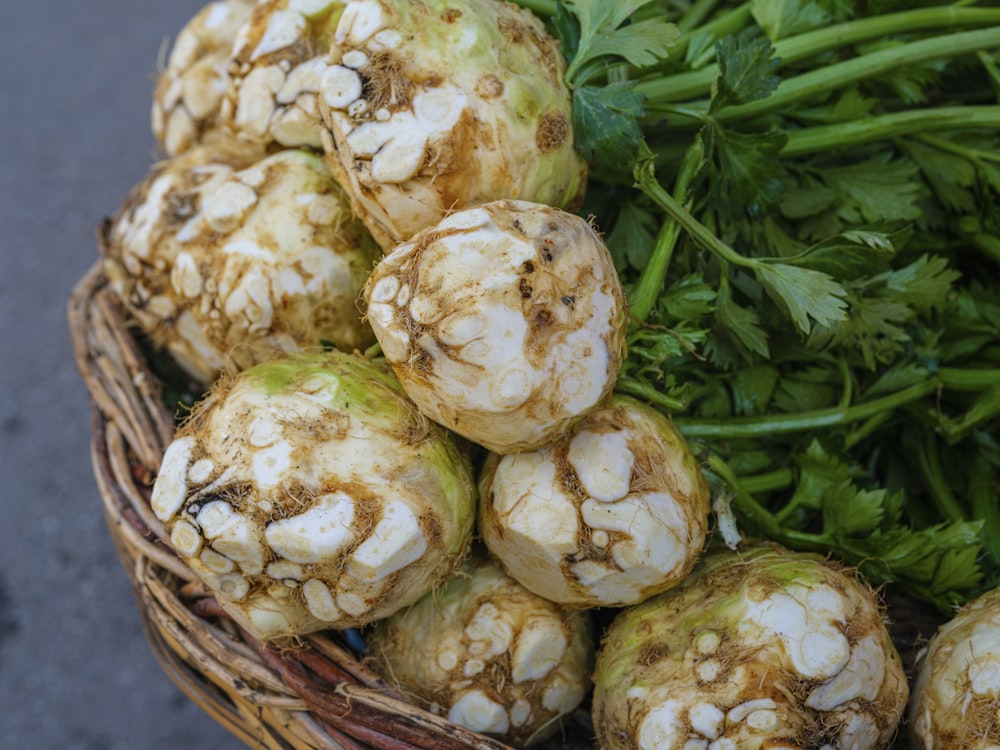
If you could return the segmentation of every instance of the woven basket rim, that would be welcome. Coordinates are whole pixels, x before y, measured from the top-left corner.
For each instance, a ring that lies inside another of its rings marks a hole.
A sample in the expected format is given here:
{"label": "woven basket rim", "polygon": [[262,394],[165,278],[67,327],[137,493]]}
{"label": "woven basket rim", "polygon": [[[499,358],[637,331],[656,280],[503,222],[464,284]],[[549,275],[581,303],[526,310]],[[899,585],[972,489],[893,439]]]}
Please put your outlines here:
{"label": "woven basket rim", "polygon": [[[236,625],[166,542],[166,531],[148,506],[151,488],[162,454],[172,438],[175,419],[164,403],[161,384],[145,359],[135,331],[97,261],[73,288],[66,307],[76,366],[87,387],[92,405],[91,459],[111,541],[138,594],[139,614],[148,643],[165,673],[193,702],[248,746],[304,750],[362,750],[367,747],[394,750],[510,750],[508,745],[460,726],[412,704],[368,668],[330,631],[263,644]],[[105,225],[98,235],[103,248]]]}

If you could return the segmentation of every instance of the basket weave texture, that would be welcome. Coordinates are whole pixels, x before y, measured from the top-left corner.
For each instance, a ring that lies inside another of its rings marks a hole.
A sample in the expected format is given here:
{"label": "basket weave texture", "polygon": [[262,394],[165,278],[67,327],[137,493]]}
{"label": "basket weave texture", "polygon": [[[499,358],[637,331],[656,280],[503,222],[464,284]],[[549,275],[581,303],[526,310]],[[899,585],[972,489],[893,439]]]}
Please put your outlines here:
{"label": "basket weave texture", "polygon": [[68,315],[77,367],[88,388],[93,405],[92,462],[109,532],[118,554],[137,591],[140,615],[150,646],[167,675],[210,716],[250,747],[287,750],[357,750],[364,748],[449,750],[454,749],[505,750],[508,746],[454,724],[412,705],[370,670],[330,632],[262,644],[233,623],[191,571],[171,552],[163,526],[148,505],[153,479],[174,431],[174,415],[165,405],[160,381],[151,369],[121,307],[97,263],[76,286],[68,303]]}

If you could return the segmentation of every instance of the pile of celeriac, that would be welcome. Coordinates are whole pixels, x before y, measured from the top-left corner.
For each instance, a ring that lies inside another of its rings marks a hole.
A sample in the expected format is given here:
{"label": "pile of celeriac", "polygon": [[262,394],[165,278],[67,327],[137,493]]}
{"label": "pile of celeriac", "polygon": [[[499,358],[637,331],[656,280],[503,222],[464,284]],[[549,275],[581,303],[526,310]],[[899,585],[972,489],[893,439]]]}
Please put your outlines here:
{"label": "pile of celeriac", "polygon": [[[1000,472],[1000,341],[994,297],[998,252],[1000,14],[965,3],[906,9],[843,2],[651,2],[447,0],[224,0],[208,4],[180,31],[154,91],[152,128],[164,155],[108,223],[103,263],[110,285],[148,342],[170,393],[188,403],[154,484],[151,503],[173,546],[237,625],[262,642],[325,630],[361,632],[364,659],[421,707],[516,746],[589,740],[604,748],[863,750],[888,747],[907,732],[921,748],[1000,747],[1000,627],[991,589],[1000,579],[996,477]],[[875,587],[882,584],[940,612],[980,596],[930,642],[911,696],[907,675]]]}

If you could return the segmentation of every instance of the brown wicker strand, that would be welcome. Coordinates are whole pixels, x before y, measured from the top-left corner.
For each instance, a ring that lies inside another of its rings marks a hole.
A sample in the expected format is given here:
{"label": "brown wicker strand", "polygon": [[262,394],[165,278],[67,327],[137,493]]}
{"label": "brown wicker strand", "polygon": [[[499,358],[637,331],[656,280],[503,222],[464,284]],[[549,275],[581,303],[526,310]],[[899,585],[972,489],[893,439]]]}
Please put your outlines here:
{"label": "brown wicker strand", "polygon": [[308,644],[326,659],[334,662],[357,682],[370,688],[380,690],[386,693],[403,699],[383,678],[364,665],[361,661],[357,661],[348,651],[324,635],[317,636],[307,636],[305,640]]}
{"label": "brown wicker strand", "polygon": [[141,556],[155,560],[161,566],[180,578],[188,580],[194,577],[192,572],[174,556],[158,537],[153,536],[141,521],[141,516],[129,501],[129,495],[118,481],[112,468],[109,453],[111,447],[107,434],[115,429],[114,425],[98,418],[98,425],[95,429],[95,438],[92,444],[92,454],[95,477],[104,502],[106,520],[111,530],[120,543],[117,548],[127,572],[131,573],[136,557]]}
{"label": "brown wicker strand", "polygon": [[[375,747],[393,750],[509,750],[508,746],[451,723],[406,703],[382,695],[365,687],[344,683],[323,687],[312,680],[302,664],[281,656],[277,651],[263,644],[258,644],[262,658],[280,672],[285,682],[294,687],[307,702],[314,714],[355,737],[366,740]],[[254,638],[244,632],[244,639],[253,644]]]}
{"label": "brown wicker strand", "polygon": [[[150,620],[144,617],[141,621],[152,651],[165,673],[184,694],[201,708],[211,718],[249,747],[285,750],[285,746],[266,741],[261,735],[261,720],[248,721],[246,707],[230,700],[224,691],[208,689],[199,671],[182,660],[178,659],[177,653],[168,645],[161,632]],[[320,745],[303,745],[300,750],[315,750]]]}
{"label": "brown wicker strand", "polygon": [[361,744],[352,737],[345,734],[335,727],[323,721],[322,725],[325,732],[331,737],[338,741],[342,746],[348,750],[367,750],[367,746]]}
{"label": "brown wicker strand", "polygon": [[125,433],[127,441],[145,467],[156,467],[169,440],[171,419],[156,390],[156,381],[144,366],[142,357],[119,313],[119,307],[108,292],[99,286],[106,281],[96,265],[77,286],[70,306],[71,332],[77,345],[77,366],[88,385],[100,382],[102,387],[90,389],[91,395],[103,413]]}
{"label": "brown wicker strand", "polygon": [[[167,535],[164,525],[154,513],[148,502],[150,492],[149,479],[141,475],[139,469],[142,468],[129,458],[128,447],[121,432],[115,428],[107,430],[108,455],[110,466],[119,487],[127,496],[130,508],[134,510],[148,535],[156,539],[165,539]],[[172,556],[173,552],[167,548],[157,547]]]}
{"label": "brown wicker strand", "polygon": [[[130,377],[129,381],[134,389],[134,398],[139,405],[135,413],[138,419],[142,420],[142,426],[149,429],[148,440],[152,450],[148,457],[142,453],[138,453],[143,466],[156,468],[165,449],[172,440],[174,431],[174,415],[164,402],[161,384],[148,367],[145,357],[139,348],[130,328],[126,323],[123,308],[116,296],[107,286],[107,280],[102,271],[103,285],[94,295],[95,306],[100,310],[103,323],[114,337],[118,355]],[[98,245],[102,256],[106,254],[107,240],[110,223],[105,221],[98,233]],[[133,399],[133,393],[130,389],[126,397]]]}
{"label": "brown wicker strand", "polygon": [[253,695],[253,702],[263,705],[278,705],[288,709],[305,710],[306,704],[268,669],[264,668],[259,659],[250,659],[238,650],[229,647],[231,640],[181,602],[148,561],[140,559],[137,563],[136,578],[145,581],[143,592],[149,595],[144,604],[155,607],[154,611],[163,615],[165,627],[186,638],[197,635],[197,639],[190,643],[191,648],[205,657],[203,665],[205,670],[221,680],[233,679],[233,688],[249,697]]}

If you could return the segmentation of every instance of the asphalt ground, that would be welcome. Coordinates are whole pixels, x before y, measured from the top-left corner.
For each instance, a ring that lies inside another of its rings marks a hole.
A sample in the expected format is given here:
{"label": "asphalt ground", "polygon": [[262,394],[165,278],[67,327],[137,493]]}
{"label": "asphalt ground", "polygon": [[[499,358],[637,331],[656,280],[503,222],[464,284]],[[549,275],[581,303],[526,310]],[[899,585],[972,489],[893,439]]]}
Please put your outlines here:
{"label": "asphalt ground", "polygon": [[0,47],[0,510],[0,750],[226,750],[245,747],[179,691],[157,665],[143,635],[131,583],[112,548],[89,459],[90,409],[87,392],[75,369],[66,318],[66,301],[74,284],[96,260],[95,230],[102,218],[114,212],[130,188],[143,177],[154,159],[154,142],[148,125],[151,95],[159,51],[201,7],[199,0],[35,0],[2,4],[6,37]]}

